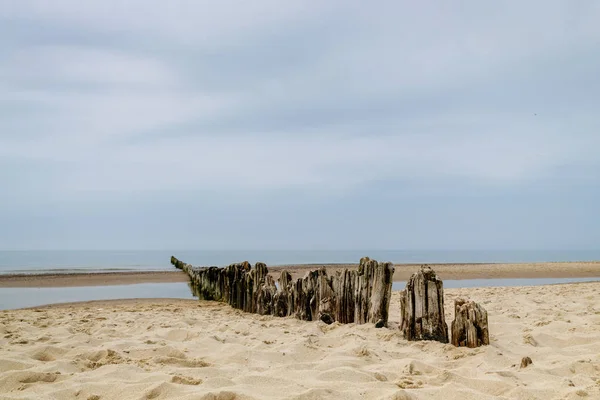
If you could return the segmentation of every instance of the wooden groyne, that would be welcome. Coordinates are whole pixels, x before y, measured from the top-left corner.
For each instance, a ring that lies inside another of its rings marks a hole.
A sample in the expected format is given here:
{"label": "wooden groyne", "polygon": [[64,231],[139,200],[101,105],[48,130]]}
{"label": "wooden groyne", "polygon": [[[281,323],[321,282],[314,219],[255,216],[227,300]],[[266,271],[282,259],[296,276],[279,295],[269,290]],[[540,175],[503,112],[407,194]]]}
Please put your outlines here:
{"label": "wooden groyne", "polygon": [[448,334],[448,326],[445,320],[443,282],[430,267],[423,265],[420,270],[412,275],[404,290],[400,293],[401,319],[401,329],[405,338],[410,341],[427,340],[433,340],[445,343],[451,343],[458,347],[477,347],[489,344],[488,316],[486,311],[480,304],[462,299],[455,299],[455,318],[452,324],[451,339]]}
{"label": "wooden groyne", "polygon": [[[308,321],[320,320],[328,324],[335,322],[364,324],[373,323],[377,327],[387,327],[394,269],[392,262],[379,263],[366,257],[361,259],[357,270],[344,269],[329,276],[324,268],[307,272],[304,277],[294,280],[288,271],[282,270],[276,284],[265,263],[257,262],[253,268],[248,261],[223,267],[194,267],[171,256],[171,263],[190,277],[192,289],[200,299],[220,301],[247,312],[284,317],[291,316]],[[459,299],[455,300],[455,319],[452,323],[451,338],[448,334],[448,326],[445,321],[443,283],[430,267],[423,265],[419,271],[413,274],[400,295],[401,317],[400,329],[407,340],[433,340],[458,346],[477,347],[489,344],[488,318],[486,310],[476,302]]]}
{"label": "wooden groyne", "polygon": [[363,324],[372,323],[379,327],[387,326],[394,269],[393,264],[388,262],[380,263],[367,257],[361,259],[358,269],[338,271],[330,277],[324,268],[307,272],[305,276],[294,281],[288,271],[282,271],[276,283],[268,273],[267,265],[259,262],[253,267],[247,262],[230,265],[226,267],[194,267],[171,256],[171,262],[175,267],[184,271],[190,278],[194,294],[202,299],[219,301],[227,303],[233,307],[248,312],[282,317],[293,316],[299,319],[309,321],[320,320],[329,324],[334,322]]}

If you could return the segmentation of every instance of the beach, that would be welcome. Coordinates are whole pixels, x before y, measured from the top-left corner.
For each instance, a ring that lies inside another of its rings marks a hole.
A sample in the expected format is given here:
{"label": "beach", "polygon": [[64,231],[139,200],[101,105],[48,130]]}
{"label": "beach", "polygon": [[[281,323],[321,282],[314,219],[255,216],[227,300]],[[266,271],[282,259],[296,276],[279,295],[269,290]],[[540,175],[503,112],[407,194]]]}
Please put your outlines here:
{"label": "beach", "polygon": [[[453,317],[452,303],[456,297],[466,297],[478,302],[488,309],[491,345],[475,349],[461,348],[436,342],[406,342],[398,329],[400,315],[399,292],[392,292],[389,328],[376,329],[371,323],[363,325],[314,322],[245,313],[220,303],[194,300],[164,299],[120,300],[57,305],[0,312],[0,399],[185,399],[452,399],[600,399],[600,282],[529,287],[450,289],[445,290],[445,317],[449,325]],[[530,357],[533,363],[525,368],[520,367],[522,357]]]}
{"label": "beach", "polygon": [[[580,262],[511,263],[473,263],[429,264],[437,273],[440,278],[446,280],[487,279],[512,278],[516,279],[529,278],[579,278],[600,277],[600,261]],[[144,283],[188,282],[188,278],[182,271],[172,271],[160,271],[110,272],[90,273],[84,272],[55,274],[0,274],[0,288],[67,287],[117,285]],[[330,274],[345,268],[356,268],[358,264],[305,264],[301,265],[282,265],[269,267],[270,272],[276,280],[282,270],[289,271],[294,279],[302,277],[307,271],[321,267],[325,267]],[[405,281],[419,268],[420,264],[396,264],[393,279],[397,281]]]}
{"label": "beach", "polygon": [[600,1],[427,3],[423,2],[145,1],[0,1],[0,188],[0,400],[600,400],[600,112]]}

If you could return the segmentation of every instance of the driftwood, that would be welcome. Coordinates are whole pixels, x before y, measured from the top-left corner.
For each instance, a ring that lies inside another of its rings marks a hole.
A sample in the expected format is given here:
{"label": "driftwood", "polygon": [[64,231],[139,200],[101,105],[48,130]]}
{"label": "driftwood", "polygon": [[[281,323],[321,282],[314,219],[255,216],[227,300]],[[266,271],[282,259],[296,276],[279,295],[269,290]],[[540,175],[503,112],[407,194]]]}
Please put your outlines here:
{"label": "driftwood", "polygon": [[190,278],[193,293],[201,299],[225,302],[238,309],[263,315],[275,315],[280,317],[293,316],[299,319],[309,321],[320,320],[328,324],[337,321],[341,323],[374,323],[379,328],[387,325],[393,273],[394,269],[391,263],[379,263],[366,257],[361,259],[358,270],[345,270],[336,272],[334,276],[328,276],[324,268],[307,272],[304,277],[294,281],[288,272],[282,270],[277,286],[264,263],[257,263],[253,269],[248,262],[230,265],[224,268],[211,267],[205,268],[196,268],[171,256],[171,264],[184,271]]}
{"label": "driftwood", "polygon": [[480,305],[472,301],[467,301],[463,299],[455,299],[455,318],[451,325],[452,335],[452,344],[458,347],[468,347],[473,348],[489,344],[488,316],[486,310]]}
{"label": "driftwood", "polygon": [[405,339],[413,341],[418,340],[433,340],[448,344],[448,328],[444,316],[443,283],[436,275],[434,271],[429,267],[423,265],[418,273],[413,274],[407,283],[406,289],[401,294],[401,326]]}

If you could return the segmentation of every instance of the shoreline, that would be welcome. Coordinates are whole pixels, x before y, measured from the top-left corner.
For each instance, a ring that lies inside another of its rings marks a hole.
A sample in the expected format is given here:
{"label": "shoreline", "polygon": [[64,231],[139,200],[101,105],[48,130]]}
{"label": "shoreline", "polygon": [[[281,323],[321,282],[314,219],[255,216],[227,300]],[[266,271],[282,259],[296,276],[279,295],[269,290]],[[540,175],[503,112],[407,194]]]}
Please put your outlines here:
{"label": "shoreline", "polygon": [[[531,263],[451,263],[429,264],[442,280],[487,279],[554,278],[587,278],[600,277],[600,261],[587,261],[585,262],[553,262]],[[167,271],[88,272],[24,274],[0,274],[0,288],[36,288],[69,287],[126,285],[145,283],[166,283],[189,282],[187,275],[180,270]],[[281,270],[286,270],[291,274],[293,279],[301,277],[308,271],[323,267],[330,273],[347,268],[357,268],[358,264],[341,264],[320,264],[282,265],[269,267],[270,273],[276,280]],[[395,264],[394,281],[405,281],[423,264]]]}

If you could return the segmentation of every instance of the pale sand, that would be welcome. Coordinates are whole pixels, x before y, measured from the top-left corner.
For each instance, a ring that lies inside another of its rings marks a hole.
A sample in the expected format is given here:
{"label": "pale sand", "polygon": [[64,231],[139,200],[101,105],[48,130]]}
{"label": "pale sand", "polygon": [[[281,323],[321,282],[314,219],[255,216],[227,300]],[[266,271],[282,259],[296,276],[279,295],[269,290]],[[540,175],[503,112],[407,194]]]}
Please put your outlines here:
{"label": "pale sand", "polygon": [[[459,264],[431,264],[440,278],[446,280],[505,278],[565,278],[600,277],[600,261],[590,261],[588,262],[557,262],[535,263]],[[15,287],[64,287],[87,286],[116,285],[142,283],[155,283],[184,282],[188,281],[187,275],[181,271],[173,269],[173,271],[86,273],[52,274],[24,274],[0,275],[0,288]],[[294,279],[302,277],[307,271],[325,266],[329,273],[344,268],[358,268],[357,264],[309,264],[305,265],[281,266],[268,267],[276,280],[282,268],[291,273]],[[394,281],[405,281],[418,269],[420,264],[395,264]]]}
{"label": "pale sand", "polygon": [[[332,325],[244,313],[219,303],[188,300],[146,300],[93,302],[0,312],[0,399],[82,399],[86,400],[127,399],[411,399],[600,399],[600,282],[530,287],[459,289],[446,290],[446,318],[449,323],[453,317],[452,304],[456,296],[466,296],[484,305],[489,313],[491,345],[477,349],[458,348],[435,342],[406,342],[398,331],[399,311],[399,293],[394,291],[391,307],[390,329],[377,329],[370,325]],[[518,367],[523,356],[529,356],[534,363],[523,370]]]}

